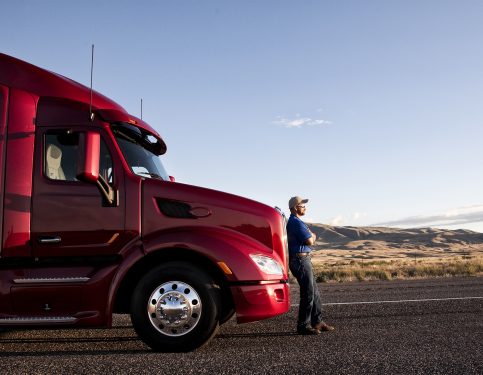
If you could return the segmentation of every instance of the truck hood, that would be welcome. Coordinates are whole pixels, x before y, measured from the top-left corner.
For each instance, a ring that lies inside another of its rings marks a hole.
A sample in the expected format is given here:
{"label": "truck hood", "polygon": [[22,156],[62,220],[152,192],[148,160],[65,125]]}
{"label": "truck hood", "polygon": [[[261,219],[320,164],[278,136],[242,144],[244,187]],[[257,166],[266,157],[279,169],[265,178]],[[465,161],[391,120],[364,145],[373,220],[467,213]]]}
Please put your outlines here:
{"label": "truck hood", "polygon": [[275,209],[267,205],[245,198],[231,194],[209,189],[185,184],[169,182],[151,179],[145,179],[142,184],[144,204],[143,223],[143,234],[148,234],[158,230],[167,230],[185,225],[191,227],[215,227],[235,231],[256,240],[264,245],[268,251],[283,251],[280,244],[284,234],[283,228],[284,224],[281,214]]}

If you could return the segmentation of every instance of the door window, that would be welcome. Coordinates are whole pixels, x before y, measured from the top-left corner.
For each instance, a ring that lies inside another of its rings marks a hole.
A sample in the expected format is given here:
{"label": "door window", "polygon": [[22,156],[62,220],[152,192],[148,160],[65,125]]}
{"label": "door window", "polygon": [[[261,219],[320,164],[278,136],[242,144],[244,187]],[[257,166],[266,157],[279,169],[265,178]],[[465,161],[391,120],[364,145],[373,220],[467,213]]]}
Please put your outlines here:
{"label": "door window", "polygon": [[[77,172],[79,140],[79,132],[64,131],[66,132],[47,133],[44,138],[44,175],[51,180],[70,181],[72,182],[79,181],[76,176]],[[103,139],[101,138],[100,156],[99,165],[99,173],[109,184],[113,185],[113,168],[112,157]]]}

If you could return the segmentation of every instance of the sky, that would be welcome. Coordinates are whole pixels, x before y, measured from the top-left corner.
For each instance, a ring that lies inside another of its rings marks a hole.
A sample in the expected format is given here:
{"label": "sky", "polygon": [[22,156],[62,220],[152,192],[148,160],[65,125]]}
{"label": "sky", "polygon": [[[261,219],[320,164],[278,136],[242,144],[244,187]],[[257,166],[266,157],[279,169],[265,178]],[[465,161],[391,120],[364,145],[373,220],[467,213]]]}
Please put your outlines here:
{"label": "sky", "polygon": [[181,182],[229,192],[282,208],[288,214],[287,200],[295,194],[309,199],[305,221],[346,226],[432,227],[483,231],[483,21],[483,3],[479,0],[349,0],[339,1],[313,0],[186,0],[130,1],[0,0],[1,21],[0,51],[61,74],[89,86],[90,80],[91,45],[95,44],[94,89],[116,101],[132,114],[140,117],[143,100],[143,118],[164,137],[169,151],[162,158],[168,172]]}

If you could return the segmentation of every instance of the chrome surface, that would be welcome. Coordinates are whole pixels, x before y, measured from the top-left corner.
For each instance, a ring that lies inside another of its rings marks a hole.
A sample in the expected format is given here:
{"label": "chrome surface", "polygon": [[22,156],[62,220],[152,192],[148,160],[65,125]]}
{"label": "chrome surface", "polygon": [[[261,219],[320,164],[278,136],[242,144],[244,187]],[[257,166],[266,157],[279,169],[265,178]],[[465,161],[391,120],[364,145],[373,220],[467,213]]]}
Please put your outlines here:
{"label": "chrome surface", "polygon": [[74,317],[15,317],[13,318],[0,318],[0,325],[4,325],[33,324],[56,323],[73,323],[78,319]]}
{"label": "chrome surface", "polygon": [[42,244],[51,244],[60,243],[61,241],[61,237],[59,236],[55,236],[51,237],[40,237],[38,240],[39,243]]}
{"label": "chrome surface", "polygon": [[54,283],[84,283],[90,280],[90,278],[88,277],[70,277],[68,278],[21,278],[15,279],[12,281],[16,284],[33,284]]}
{"label": "chrome surface", "polygon": [[202,313],[202,305],[200,297],[194,288],[187,284],[180,281],[169,281],[159,286],[151,295],[147,303],[147,312],[152,325],[161,333],[168,336],[181,336],[186,334],[196,327],[199,321]]}

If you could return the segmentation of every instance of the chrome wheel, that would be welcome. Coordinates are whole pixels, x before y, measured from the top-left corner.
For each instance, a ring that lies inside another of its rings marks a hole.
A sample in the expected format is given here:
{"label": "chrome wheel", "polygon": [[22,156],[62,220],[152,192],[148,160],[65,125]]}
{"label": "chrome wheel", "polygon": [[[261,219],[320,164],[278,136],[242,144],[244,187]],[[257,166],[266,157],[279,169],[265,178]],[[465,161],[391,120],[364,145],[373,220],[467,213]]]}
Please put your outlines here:
{"label": "chrome wheel", "polygon": [[200,320],[202,311],[202,305],[200,296],[192,286],[180,281],[170,281],[164,283],[155,289],[148,300],[147,311],[151,324],[160,332],[165,335],[174,337],[184,335],[194,329]]}
{"label": "chrome wheel", "polygon": [[139,281],[132,294],[131,303],[131,317],[134,329],[143,341],[155,351],[172,352],[185,352],[193,350],[207,343],[218,331],[221,307],[221,297],[220,288],[209,274],[195,265],[186,262],[172,261],[158,265],[145,274]]}

